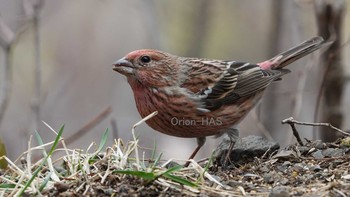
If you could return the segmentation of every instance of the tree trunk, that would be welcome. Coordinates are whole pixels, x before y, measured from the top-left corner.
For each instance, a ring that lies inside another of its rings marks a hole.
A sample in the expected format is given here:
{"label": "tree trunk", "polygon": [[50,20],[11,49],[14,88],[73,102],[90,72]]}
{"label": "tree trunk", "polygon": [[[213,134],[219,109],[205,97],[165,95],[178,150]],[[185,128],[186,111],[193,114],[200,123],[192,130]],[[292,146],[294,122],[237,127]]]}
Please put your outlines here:
{"label": "tree trunk", "polygon": [[[344,71],[342,63],[341,47],[342,29],[342,25],[345,9],[345,1],[343,0],[327,1],[325,0],[315,1],[316,13],[318,25],[319,35],[325,38],[325,39],[334,40],[334,42],[327,50],[321,58],[324,66],[324,77],[319,96],[321,113],[321,122],[331,123],[335,127],[339,128],[342,126],[343,118],[342,105],[341,107],[345,80]],[[321,139],[327,141],[333,141],[337,139],[339,135],[326,126],[321,129]],[[317,117],[318,113],[314,116]]]}

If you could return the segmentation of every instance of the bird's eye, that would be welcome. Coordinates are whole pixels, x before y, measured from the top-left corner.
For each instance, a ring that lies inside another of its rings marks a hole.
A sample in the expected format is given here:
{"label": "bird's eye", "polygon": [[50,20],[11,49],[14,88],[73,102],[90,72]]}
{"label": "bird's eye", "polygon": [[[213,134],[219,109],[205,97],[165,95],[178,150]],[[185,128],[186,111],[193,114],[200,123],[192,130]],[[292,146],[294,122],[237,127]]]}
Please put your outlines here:
{"label": "bird's eye", "polygon": [[149,56],[145,55],[146,56],[141,56],[140,61],[143,63],[148,63],[152,60],[151,59]]}

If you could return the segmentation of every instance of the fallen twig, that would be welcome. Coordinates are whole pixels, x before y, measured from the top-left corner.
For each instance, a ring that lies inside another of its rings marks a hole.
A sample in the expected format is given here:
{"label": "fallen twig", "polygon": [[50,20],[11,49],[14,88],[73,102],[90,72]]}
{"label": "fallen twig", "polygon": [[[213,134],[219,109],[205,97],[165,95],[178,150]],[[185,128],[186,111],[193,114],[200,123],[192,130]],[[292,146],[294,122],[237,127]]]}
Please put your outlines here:
{"label": "fallen twig", "polygon": [[295,122],[292,121],[295,120],[291,117],[282,121],[282,124],[286,124],[286,123],[290,125],[293,132],[293,134],[297,140],[300,145],[302,146],[304,145],[297,130],[295,126]]}
{"label": "fallen twig", "polygon": [[293,131],[293,133],[297,140],[300,145],[302,145],[302,142],[299,135],[298,131],[296,129],[295,124],[301,125],[312,126],[323,126],[328,127],[343,134],[343,135],[350,136],[350,133],[344,131],[336,127],[335,127],[329,123],[319,123],[301,122],[296,120],[292,117],[289,117],[289,118],[282,120],[282,124],[289,124],[291,127]]}

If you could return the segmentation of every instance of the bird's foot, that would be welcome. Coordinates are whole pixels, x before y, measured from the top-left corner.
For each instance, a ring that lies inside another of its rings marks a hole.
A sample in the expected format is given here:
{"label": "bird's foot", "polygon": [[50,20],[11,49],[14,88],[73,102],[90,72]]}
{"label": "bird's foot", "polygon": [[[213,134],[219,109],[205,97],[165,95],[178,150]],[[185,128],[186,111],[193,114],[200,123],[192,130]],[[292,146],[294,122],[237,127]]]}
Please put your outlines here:
{"label": "bird's foot", "polygon": [[227,134],[227,135],[219,145],[216,150],[215,149],[214,155],[216,159],[216,164],[225,168],[231,168],[235,167],[233,160],[234,155],[232,155],[232,151],[237,140],[239,135],[239,133],[237,129],[236,129],[231,128],[224,132]]}

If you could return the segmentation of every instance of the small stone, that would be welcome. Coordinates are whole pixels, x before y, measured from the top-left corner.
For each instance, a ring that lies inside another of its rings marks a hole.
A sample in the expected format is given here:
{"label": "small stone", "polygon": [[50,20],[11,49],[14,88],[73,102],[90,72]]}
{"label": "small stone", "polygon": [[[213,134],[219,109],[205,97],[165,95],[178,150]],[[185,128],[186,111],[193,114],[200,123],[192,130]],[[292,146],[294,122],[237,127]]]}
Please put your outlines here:
{"label": "small stone", "polygon": [[285,173],[287,171],[288,167],[289,166],[285,166],[281,165],[282,166],[277,166],[277,169],[280,171]]}
{"label": "small stone", "polygon": [[283,185],[285,185],[289,183],[289,179],[288,179],[284,177],[285,178],[281,178],[283,179],[279,182]]}
{"label": "small stone", "polygon": [[265,165],[259,169],[261,170],[259,171],[264,172],[268,172],[272,169],[269,168]]}
{"label": "small stone", "polygon": [[164,166],[168,169],[176,166],[177,166],[181,165],[179,164],[178,163],[174,161],[169,161],[171,162],[167,163],[168,164]]}
{"label": "small stone", "polygon": [[303,155],[304,155],[308,153],[310,149],[309,147],[305,146],[302,146],[298,147],[298,149],[302,156]]}
{"label": "small stone", "polygon": [[69,191],[64,191],[66,192],[63,192],[57,195],[60,197],[75,197],[79,195],[77,195],[73,192]]}
{"label": "small stone", "polygon": [[326,148],[326,144],[320,140],[316,140],[312,142],[311,145],[313,147],[317,149],[322,149]]}
{"label": "small stone", "polygon": [[287,167],[292,165],[293,164],[289,161],[285,161],[282,165],[283,166],[287,166]]}
{"label": "small stone", "polygon": [[290,187],[284,186],[277,186],[275,187],[271,190],[271,191],[269,195],[269,197],[287,197],[291,196],[290,191],[291,190]]}
{"label": "small stone", "polygon": [[305,164],[301,163],[297,163],[293,165],[290,170],[294,172],[295,172],[299,173],[304,171],[305,170],[304,167],[305,169]]}
{"label": "small stone", "polygon": [[314,165],[309,168],[311,170],[309,171],[313,171],[317,172],[322,170],[322,168],[318,165]]}
{"label": "small stone", "polygon": [[69,185],[65,183],[61,182],[58,182],[53,185],[56,187],[57,191],[61,193],[67,191],[69,189]]}
{"label": "small stone", "polygon": [[263,176],[263,178],[265,182],[270,184],[275,182],[273,176],[273,174],[271,173],[265,173]]}
{"label": "small stone", "polygon": [[317,151],[311,154],[313,158],[314,157],[316,159],[320,159],[324,158],[324,155],[323,155],[321,150],[317,150]]}

